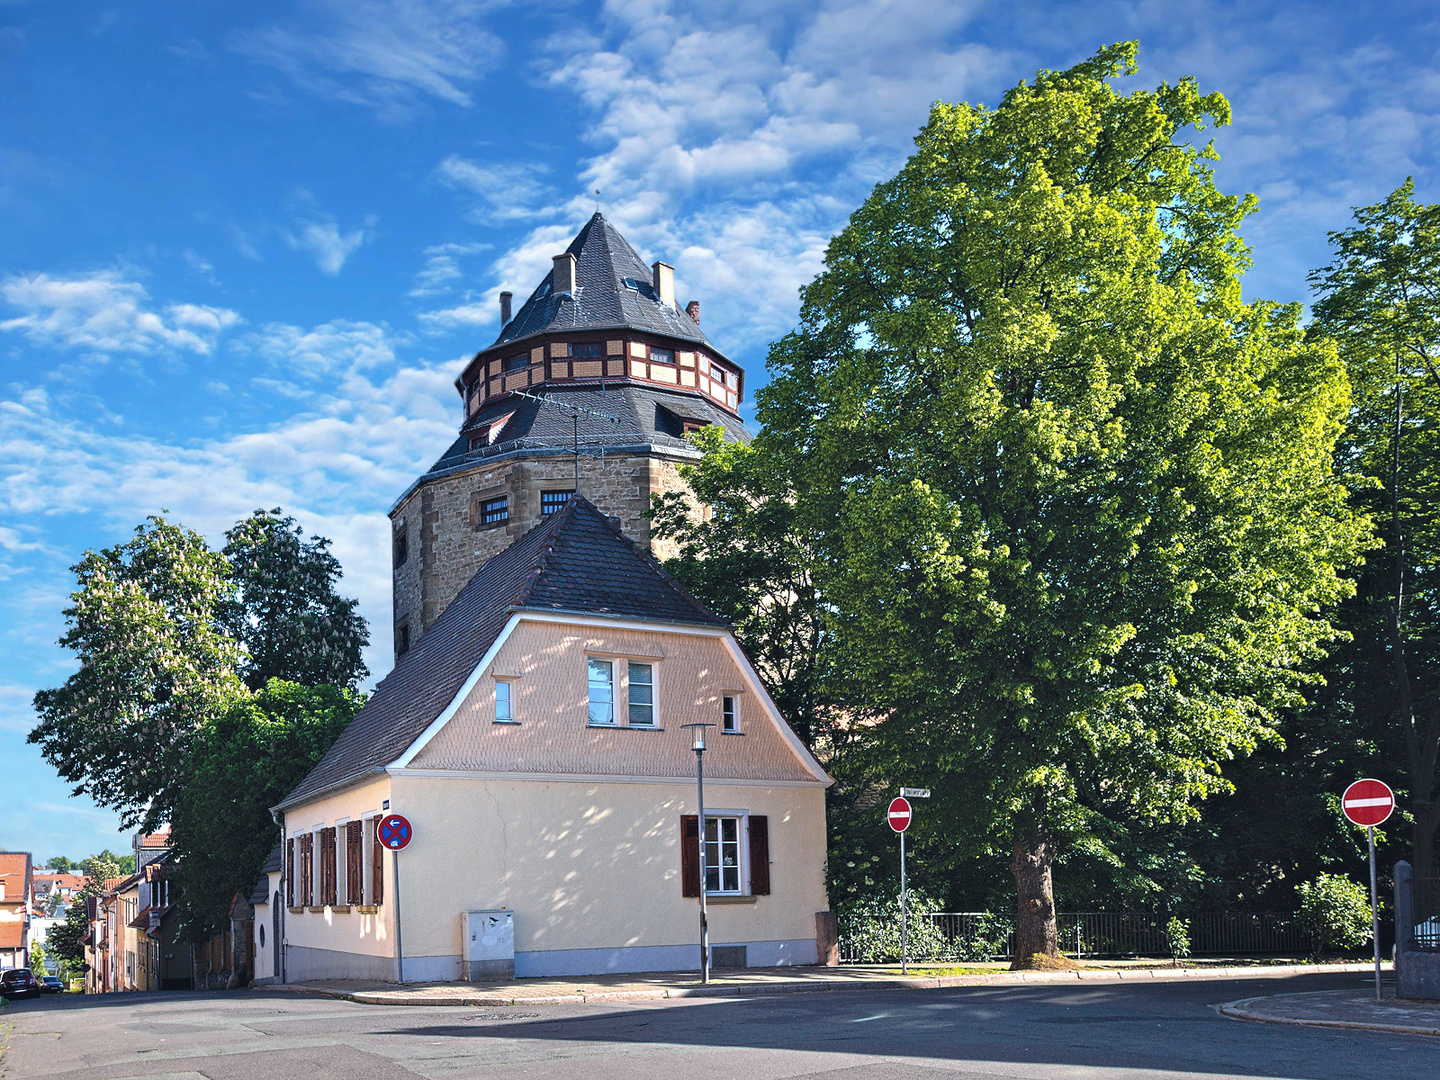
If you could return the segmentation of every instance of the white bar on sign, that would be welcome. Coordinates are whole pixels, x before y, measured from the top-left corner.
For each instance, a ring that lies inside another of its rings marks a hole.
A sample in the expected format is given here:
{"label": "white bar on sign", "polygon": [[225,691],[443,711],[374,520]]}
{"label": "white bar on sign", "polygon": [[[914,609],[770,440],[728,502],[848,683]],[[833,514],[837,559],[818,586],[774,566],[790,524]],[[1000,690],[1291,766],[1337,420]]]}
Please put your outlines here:
{"label": "white bar on sign", "polygon": [[1391,805],[1393,801],[1391,798],[1383,798],[1357,799],[1346,800],[1343,806],[1348,807],[1384,806]]}

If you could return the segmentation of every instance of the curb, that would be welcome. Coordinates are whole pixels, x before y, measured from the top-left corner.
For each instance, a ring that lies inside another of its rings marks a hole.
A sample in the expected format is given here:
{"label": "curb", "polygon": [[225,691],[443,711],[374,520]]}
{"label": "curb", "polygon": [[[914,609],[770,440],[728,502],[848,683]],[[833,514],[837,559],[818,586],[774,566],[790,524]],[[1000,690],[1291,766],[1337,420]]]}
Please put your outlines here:
{"label": "curb", "polygon": [[1220,1015],[1239,1020],[1288,1026],[1299,1026],[1372,1031],[1387,1033],[1440,1037],[1440,1027],[1425,1027],[1413,1025],[1396,1025],[1366,1022],[1282,1017],[1251,1011],[1245,1007],[1253,1003],[1274,1000],[1266,997],[1257,997],[1223,1004],[1217,1007]]}
{"label": "curb", "polygon": [[[1229,980],[1239,978],[1272,978],[1306,974],[1370,972],[1373,965],[1358,963],[1280,966],[1263,968],[1239,967],[1192,969],[1087,970],[1055,972],[999,972],[987,975],[796,981],[781,983],[584,992],[538,996],[472,995],[403,995],[393,991],[342,991],[307,984],[271,985],[257,989],[319,996],[369,1005],[408,1006],[481,1007],[571,1004],[698,998],[743,997],[864,990],[928,990],[948,988],[1084,982],[1152,982]],[[1256,998],[1230,1004],[1234,1006],[1264,999]],[[1238,1016],[1242,1019],[1258,1019],[1262,1017]],[[1425,1029],[1424,1034],[1440,1034]]]}

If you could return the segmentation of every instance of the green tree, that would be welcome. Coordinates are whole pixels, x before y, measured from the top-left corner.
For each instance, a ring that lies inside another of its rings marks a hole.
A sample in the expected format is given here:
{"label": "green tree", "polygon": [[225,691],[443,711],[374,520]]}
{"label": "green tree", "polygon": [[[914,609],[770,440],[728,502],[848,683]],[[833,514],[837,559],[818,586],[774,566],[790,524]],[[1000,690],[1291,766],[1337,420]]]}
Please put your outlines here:
{"label": "green tree", "polygon": [[92,888],[98,891],[98,885],[111,878],[127,876],[136,872],[134,854],[119,855],[106,848],[99,853],[91,855],[77,864],[77,871],[86,877],[86,888]]}
{"label": "green tree", "polygon": [[39,691],[33,702],[40,721],[27,740],[40,745],[45,759],[80,793],[120,813],[123,827],[154,828],[164,821],[184,781],[183,766],[190,736],[201,721],[223,708],[241,688],[235,673],[236,647],[214,624],[214,607],[228,590],[227,564],[199,535],[161,517],[150,517],[127,543],[88,554],[74,569],[79,584],[65,613],[69,628],[60,643],[75,653],[80,667],[57,689]]}
{"label": "green tree", "polygon": [[238,669],[248,688],[257,690],[276,678],[312,685],[327,684],[353,688],[369,673],[360,655],[368,640],[368,627],[358,612],[358,600],[341,597],[335,591],[342,569],[329,550],[330,540],[314,535],[307,543],[295,521],[276,508],[269,511],[257,510],[229,531],[223,553],[228,561],[234,594],[218,607],[218,622],[243,648]]}
{"label": "green tree", "polygon": [[1332,948],[1346,949],[1355,947],[1371,939],[1372,924],[1369,897],[1367,889],[1343,876],[1321,873],[1314,880],[1300,884],[1297,890],[1300,902],[1299,915],[1311,932],[1314,943],[1312,959],[1318,962],[1323,960],[1327,951]]}
{"label": "green tree", "polygon": [[364,698],[350,690],[327,685],[310,687],[274,679],[258,691],[236,701],[229,709],[204,723],[192,741],[188,771],[190,781],[176,805],[172,819],[172,840],[178,857],[175,872],[180,889],[179,915],[184,934],[195,941],[222,930],[235,892],[248,894],[279,834],[267,808],[276,804],[313,768],[361,707]]}
{"label": "green tree", "polygon": [[66,857],[62,856],[55,856],[50,859],[46,865],[52,872],[61,873],[71,872],[78,865]]}
{"label": "green tree", "polygon": [[1380,203],[1355,210],[1356,227],[1330,234],[1334,261],[1310,276],[1317,295],[1312,332],[1336,339],[1355,389],[1355,402],[1340,450],[1341,465],[1352,473],[1357,495],[1382,521],[1387,550],[1376,553],[1358,573],[1358,595],[1346,610],[1346,622],[1356,641],[1332,675],[1350,690],[1349,703],[1376,735],[1379,762],[1401,759],[1407,762],[1413,864],[1417,876],[1433,876],[1440,812],[1437,761],[1440,756],[1440,204],[1424,205],[1415,200],[1413,182],[1409,180]]}
{"label": "green tree", "polygon": [[64,922],[52,927],[47,936],[49,955],[64,963],[75,965],[84,964],[84,951],[81,941],[89,929],[86,914],[86,901],[83,895],[72,899],[66,910],[66,917]]}
{"label": "green tree", "polygon": [[1017,955],[1058,954],[1051,871],[1058,850],[1104,852],[1132,824],[1193,820],[1197,799],[1228,789],[1220,765],[1272,736],[1277,709],[1298,704],[1307,664],[1336,633],[1320,613],[1348,589],[1339,574],[1365,544],[1369,523],[1350,509],[1330,458],[1348,403],[1346,378],[1332,346],[1304,341],[1297,306],[1241,302],[1239,279],[1249,255],[1235,229],[1255,202],[1219,192],[1207,162],[1212,150],[1183,141],[1183,131],[1228,122],[1230,108],[1219,94],[1201,95],[1193,79],[1121,96],[1108,80],[1134,71],[1135,45],[1117,44],[1064,73],[1043,72],[1007,93],[998,108],[937,104],[901,174],[879,186],[828,248],[825,271],[802,292],[801,327],[771,348],[772,382],[757,395],[762,432],[747,450],[803,518],[795,533],[816,539],[815,576],[846,699],[883,717],[863,731],[874,777],[937,789],[925,815],[951,862],[1007,854],[1018,893]]}

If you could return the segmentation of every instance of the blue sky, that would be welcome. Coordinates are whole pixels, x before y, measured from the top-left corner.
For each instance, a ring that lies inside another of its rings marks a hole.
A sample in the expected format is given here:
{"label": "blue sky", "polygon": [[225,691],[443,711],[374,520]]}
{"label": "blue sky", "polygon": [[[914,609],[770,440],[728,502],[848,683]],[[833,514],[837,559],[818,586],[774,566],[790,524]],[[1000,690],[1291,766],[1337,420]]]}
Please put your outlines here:
{"label": "blue sky", "polygon": [[598,203],[645,257],[674,263],[681,300],[700,299],[706,332],[761,384],[766,343],[792,327],[799,287],[818,271],[826,242],[874,184],[896,170],[934,99],[990,101],[1039,67],[1063,68],[1115,39],[1141,40],[1141,85],[1192,75],[1231,98],[1236,123],[1217,134],[1221,187],[1261,196],[1246,233],[1256,251],[1246,295],[1305,300],[1305,272],[1326,260],[1325,234],[1414,174],[1420,199],[1437,202],[1440,23],[1430,4],[1029,3],[869,0],[608,3],[325,0],[286,2],[0,0],[0,775],[6,795],[0,846],[75,857],[125,843],[113,815],[76,798],[26,742],[34,690],[63,681],[72,663],[57,645],[72,565],[86,548],[113,544],[160,507],[213,539],[254,507],[280,506],[331,539],[372,627],[371,672],[390,666],[387,507],[448,442],[460,416],[452,382],[466,356],[494,340],[500,289],[526,294]]}

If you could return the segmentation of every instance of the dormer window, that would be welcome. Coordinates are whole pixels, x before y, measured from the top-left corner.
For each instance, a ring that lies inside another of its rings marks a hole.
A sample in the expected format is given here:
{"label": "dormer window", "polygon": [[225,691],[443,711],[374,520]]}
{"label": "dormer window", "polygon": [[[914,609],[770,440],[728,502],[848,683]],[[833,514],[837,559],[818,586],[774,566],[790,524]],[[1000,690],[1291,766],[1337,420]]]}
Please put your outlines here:
{"label": "dormer window", "polygon": [[474,451],[480,449],[489,445],[491,440],[491,426],[486,426],[473,431],[469,436],[468,447],[469,451]]}

